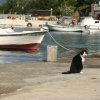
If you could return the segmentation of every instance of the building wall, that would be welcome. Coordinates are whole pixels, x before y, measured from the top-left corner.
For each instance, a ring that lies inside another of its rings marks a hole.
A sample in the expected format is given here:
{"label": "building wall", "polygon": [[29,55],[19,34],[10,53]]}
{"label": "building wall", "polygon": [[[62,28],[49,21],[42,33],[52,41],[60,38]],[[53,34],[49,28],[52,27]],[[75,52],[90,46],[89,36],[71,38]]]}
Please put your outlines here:
{"label": "building wall", "polygon": [[97,4],[93,4],[91,5],[91,9],[92,17],[98,19],[100,19],[99,16],[100,18],[100,4],[99,3]]}

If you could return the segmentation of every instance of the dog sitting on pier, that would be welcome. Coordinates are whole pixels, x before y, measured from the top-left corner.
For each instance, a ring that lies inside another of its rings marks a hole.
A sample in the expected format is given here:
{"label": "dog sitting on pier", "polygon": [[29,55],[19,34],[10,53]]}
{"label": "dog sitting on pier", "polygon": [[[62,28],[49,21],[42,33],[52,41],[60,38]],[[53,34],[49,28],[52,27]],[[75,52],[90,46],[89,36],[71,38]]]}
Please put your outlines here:
{"label": "dog sitting on pier", "polygon": [[77,73],[81,73],[81,71],[83,68],[83,64],[85,60],[85,55],[86,57],[88,53],[87,50],[83,50],[75,56],[73,57],[71,65],[70,70],[66,72],[62,72],[62,74],[68,74]]}

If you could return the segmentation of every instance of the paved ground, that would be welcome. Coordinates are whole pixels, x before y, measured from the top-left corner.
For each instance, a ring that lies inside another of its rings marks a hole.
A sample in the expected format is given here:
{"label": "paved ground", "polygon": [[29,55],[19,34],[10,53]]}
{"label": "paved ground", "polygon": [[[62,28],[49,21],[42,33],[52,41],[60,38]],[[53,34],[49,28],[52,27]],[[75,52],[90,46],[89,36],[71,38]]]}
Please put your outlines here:
{"label": "paved ground", "polygon": [[84,65],[84,67],[83,74],[78,74],[62,75],[61,73],[66,70],[69,69],[70,64],[70,60],[69,62],[62,63],[56,62],[55,63],[51,62],[28,62],[24,63],[6,64],[0,64],[0,100],[57,100],[55,99],[60,100],[100,100],[100,87],[99,89],[100,83],[100,58],[87,58],[87,60]]}

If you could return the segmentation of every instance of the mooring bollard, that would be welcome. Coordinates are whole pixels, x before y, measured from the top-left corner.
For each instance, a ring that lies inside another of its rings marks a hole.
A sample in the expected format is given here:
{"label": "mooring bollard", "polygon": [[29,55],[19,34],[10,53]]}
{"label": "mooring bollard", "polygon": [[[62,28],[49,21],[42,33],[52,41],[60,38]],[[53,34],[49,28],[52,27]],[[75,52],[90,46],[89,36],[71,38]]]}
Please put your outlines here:
{"label": "mooring bollard", "polygon": [[49,61],[53,62],[57,61],[57,46],[49,45],[47,47],[47,61]]}

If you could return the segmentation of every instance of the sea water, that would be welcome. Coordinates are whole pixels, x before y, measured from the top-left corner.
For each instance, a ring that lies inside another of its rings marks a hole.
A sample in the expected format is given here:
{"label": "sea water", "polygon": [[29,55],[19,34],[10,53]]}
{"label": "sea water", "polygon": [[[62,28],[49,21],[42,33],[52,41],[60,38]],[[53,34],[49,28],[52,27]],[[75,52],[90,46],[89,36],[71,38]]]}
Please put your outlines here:
{"label": "sea water", "polygon": [[64,32],[50,31],[50,34],[46,33],[44,38],[40,46],[40,48],[39,52],[35,53],[29,53],[18,51],[0,51],[0,63],[15,63],[31,61],[45,61],[47,57],[47,45],[57,45],[58,47],[57,58],[60,59],[64,59],[74,57],[72,56],[76,54],[76,53],[82,49],[88,49],[88,51],[89,53],[100,52],[100,36],[99,32],[97,35],[96,33],[92,34],[81,32]]}

